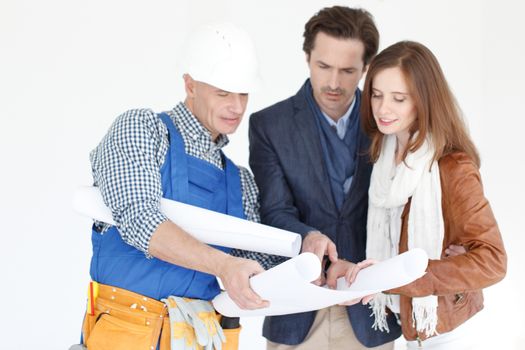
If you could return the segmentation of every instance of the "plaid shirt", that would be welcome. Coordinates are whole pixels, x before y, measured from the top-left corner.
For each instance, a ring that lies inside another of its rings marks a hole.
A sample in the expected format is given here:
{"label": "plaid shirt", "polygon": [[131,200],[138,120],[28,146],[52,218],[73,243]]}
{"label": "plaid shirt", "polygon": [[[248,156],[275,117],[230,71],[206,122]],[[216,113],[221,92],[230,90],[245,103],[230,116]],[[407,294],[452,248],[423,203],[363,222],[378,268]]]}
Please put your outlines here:
{"label": "plaid shirt", "polygon": [[[106,204],[112,211],[113,217],[124,241],[145,253],[148,258],[149,243],[152,235],[159,225],[168,219],[161,211],[159,206],[162,195],[160,170],[165,159],[169,146],[168,131],[161,119],[151,109],[134,109],[126,112],[117,118],[99,145],[91,152],[90,157],[95,185],[99,187]],[[181,102],[168,113],[183,138],[186,153],[208,162],[223,170],[221,150],[228,142],[227,136],[221,134],[215,143],[212,139],[211,134]],[[242,191],[242,202],[246,218],[251,221],[260,222],[258,196],[258,191],[253,177],[247,169],[239,166]],[[232,255],[248,258],[258,261],[265,269],[281,262],[281,257],[233,249]],[[110,227],[103,223],[96,223],[102,232]]]}

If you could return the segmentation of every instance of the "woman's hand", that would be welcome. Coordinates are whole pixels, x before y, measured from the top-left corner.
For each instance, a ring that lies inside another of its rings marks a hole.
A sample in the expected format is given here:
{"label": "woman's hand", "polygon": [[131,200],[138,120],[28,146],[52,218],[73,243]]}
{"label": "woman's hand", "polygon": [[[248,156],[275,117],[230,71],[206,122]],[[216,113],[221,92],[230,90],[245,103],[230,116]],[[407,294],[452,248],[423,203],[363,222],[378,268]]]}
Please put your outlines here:
{"label": "woman's hand", "polygon": [[464,246],[460,245],[455,245],[451,244],[446,248],[445,253],[447,257],[452,256],[450,257],[461,255],[466,253],[468,251],[467,250]]}
{"label": "woman's hand", "polygon": [[[355,280],[359,271],[367,267],[377,263],[377,261],[372,259],[368,259],[363,261],[356,264],[346,261],[347,260],[338,259],[337,263],[333,263],[330,267],[327,272],[327,284],[330,289],[335,289],[337,284],[337,279],[344,276],[348,286],[350,286]],[[347,306],[356,304],[361,301],[364,304],[368,303],[374,296],[375,294],[369,295],[362,298],[358,298],[341,303],[339,305],[347,305]]]}

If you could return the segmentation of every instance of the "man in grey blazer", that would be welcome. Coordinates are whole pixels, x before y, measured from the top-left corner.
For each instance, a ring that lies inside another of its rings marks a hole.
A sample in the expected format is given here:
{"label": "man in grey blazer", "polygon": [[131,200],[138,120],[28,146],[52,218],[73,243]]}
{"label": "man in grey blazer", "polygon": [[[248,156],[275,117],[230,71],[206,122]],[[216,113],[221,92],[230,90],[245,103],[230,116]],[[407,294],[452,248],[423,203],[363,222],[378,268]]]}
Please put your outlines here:
{"label": "man in grey blazer", "polygon": [[[342,264],[355,263],[365,259],[367,205],[371,166],[367,153],[369,141],[360,129],[359,111],[361,95],[358,84],[378,49],[379,35],[371,15],[363,10],[336,6],[322,9],[305,24],[303,48],[311,75],[296,95],[251,115],[250,121],[250,164],[260,191],[262,223],[299,233],[303,236],[302,252],[314,252],[327,268],[328,283],[332,284]],[[400,329],[393,314],[388,317],[389,333],[373,330],[369,307],[360,303],[352,306],[335,306],[314,312],[269,317],[265,318],[263,334],[268,340],[268,349],[363,349],[367,348],[392,349],[394,340],[400,335]],[[323,275],[315,283],[324,284]]]}

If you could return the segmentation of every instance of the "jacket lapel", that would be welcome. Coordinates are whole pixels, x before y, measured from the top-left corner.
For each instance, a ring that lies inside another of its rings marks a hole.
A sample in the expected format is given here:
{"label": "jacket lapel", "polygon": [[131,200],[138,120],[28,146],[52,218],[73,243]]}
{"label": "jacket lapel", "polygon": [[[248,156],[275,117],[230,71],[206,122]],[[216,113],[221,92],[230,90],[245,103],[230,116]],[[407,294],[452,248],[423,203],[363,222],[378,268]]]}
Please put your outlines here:
{"label": "jacket lapel", "polygon": [[317,187],[323,194],[325,203],[329,203],[333,207],[332,209],[337,212],[337,210],[331,189],[323,153],[319,137],[316,123],[314,119],[315,117],[307,103],[306,99],[304,86],[293,98],[294,108],[294,120],[295,126],[294,130],[300,135],[299,139],[301,139],[303,148],[309,156],[311,165],[315,176],[313,180]]}

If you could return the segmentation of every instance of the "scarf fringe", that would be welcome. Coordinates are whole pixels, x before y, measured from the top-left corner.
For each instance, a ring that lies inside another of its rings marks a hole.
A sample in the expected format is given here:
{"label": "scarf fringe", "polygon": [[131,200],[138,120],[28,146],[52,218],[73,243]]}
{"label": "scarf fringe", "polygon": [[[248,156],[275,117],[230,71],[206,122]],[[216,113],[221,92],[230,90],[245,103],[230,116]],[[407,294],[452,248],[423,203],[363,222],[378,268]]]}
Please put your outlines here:
{"label": "scarf fringe", "polygon": [[419,332],[425,332],[426,337],[430,337],[434,335],[438,335],[437,328],[438,319],[437,312],[437,297],[433,296],[428,296],[430,297],[415,298],[413,304],[413,310],[412,314],[413,326]]}
{"label": "scarf fringe", "polygon": [[373,312],[369,315],[374,317],[374,322],[372,328],[375,330],[385,331],[389,334],[389,329],[387,321],[387,315],[386,308],[388,304],[388,296],[382,293],[380,293],[373,298],[370,302],[370,308]]}

